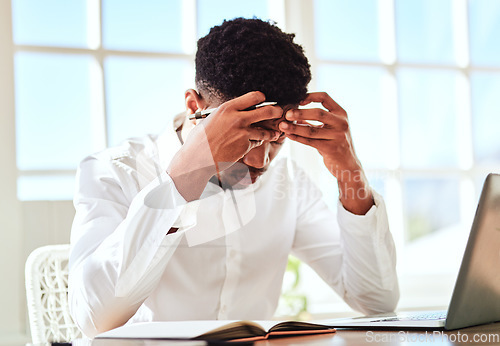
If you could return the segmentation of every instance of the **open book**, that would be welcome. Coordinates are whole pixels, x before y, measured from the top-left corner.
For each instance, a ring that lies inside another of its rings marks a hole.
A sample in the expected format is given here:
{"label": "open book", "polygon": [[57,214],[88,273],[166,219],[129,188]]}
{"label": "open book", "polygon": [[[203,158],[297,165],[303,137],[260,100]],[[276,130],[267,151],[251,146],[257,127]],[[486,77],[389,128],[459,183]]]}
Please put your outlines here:
{"label": "open book", "polygon": [[179,321],[157,322],[148,322],[125,325],[101,334],[97,335],[96,338],[122,338],[145,339],[182,339],[205,340],[226,340],[253,341],[266,339],[270,337],[327,333],[332,333],[336,331],[333,327],[314,323],[293,321],[286,321],[282,322],[274,321],[233,321],[212,320],[208,321]]}

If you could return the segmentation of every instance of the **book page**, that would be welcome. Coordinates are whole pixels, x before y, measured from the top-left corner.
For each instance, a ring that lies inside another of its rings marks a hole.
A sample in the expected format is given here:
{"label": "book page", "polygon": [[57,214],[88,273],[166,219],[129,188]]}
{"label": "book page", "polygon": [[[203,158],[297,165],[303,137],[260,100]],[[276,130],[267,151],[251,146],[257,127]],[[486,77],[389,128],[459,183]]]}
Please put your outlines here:
{"label": "book page", "polygon": [[254,323],[260,326],[267,332],[271,329],[271,328],[280,323],[286,322],[287,321],[265,320],[255,320],[257,321],[253,321],[250,323]]}
{"label": "book page", "polygon": [[147,339],[176,338],[193,338],[236,321],[226,320],[210,320],[208,321],[178,321],[156,322],[149,322],[129,324],[97,335],[96,338],[132,338]]}
{"label": "book page", "polygon": [[253,339],[251,340],[264,339],[267,334],[267,330],[263,330],[262,326],[252,321],[247,321],[243,320],[243,321],[232,322],[211,331],[202,335],[200,339],[209,340],[223,340],[246,339]]}
{"label": "book page", "polygon": [[277,330],[278,331],[292,331],[315,330],[325,330],[331,328],[330,326],[322,324],[312,321],[311,322],[305,321],[292,321],[294,320],[282,321],[262,320],[260,321],[253,321],[253,323],[259,324],[262,328],[268,332]]}

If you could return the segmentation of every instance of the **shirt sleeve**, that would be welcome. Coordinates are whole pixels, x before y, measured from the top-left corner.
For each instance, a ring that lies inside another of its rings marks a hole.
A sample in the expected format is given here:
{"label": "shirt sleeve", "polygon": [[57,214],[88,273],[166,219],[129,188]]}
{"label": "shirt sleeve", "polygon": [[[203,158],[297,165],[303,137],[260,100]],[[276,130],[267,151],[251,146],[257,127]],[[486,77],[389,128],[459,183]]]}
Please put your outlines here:
{"label": "shirt sleeve", "polygon": [[[140,190],[132,170],[115,162],[89,157],[82,162],[78,170],[76,192],[74,202],[76,212],[71,234],[71,248],[69,268],[69,300],[70,310],[75,321],[85,335],[92,337],[98,333],[122,325],[133,316],[142,303],[156,287],[167,264],[186,230],[195,225],[196,204],[186,202],[176,189],[170,177],[164,172]],[[178,228],[177,232],[167,235],[168,231],[174,226]]]}
{"label": "shirt sleeve", "polygon": [[396,307],[399,297],[399,289],[396,271],[396,255],[394,243],[390,232],[383,198],[373,190],[375,205],[364,215],[355,215],[345,210],[339,200],[336,214],[327,207],[323,200],[319,190],[307,177],[301,176],[300,181],[304,192],[298,207],[299,214],[293,248],[293,254],[312,267],[320,276],[329,285],[354,309],[366,314],[372,314],[393,311]]}

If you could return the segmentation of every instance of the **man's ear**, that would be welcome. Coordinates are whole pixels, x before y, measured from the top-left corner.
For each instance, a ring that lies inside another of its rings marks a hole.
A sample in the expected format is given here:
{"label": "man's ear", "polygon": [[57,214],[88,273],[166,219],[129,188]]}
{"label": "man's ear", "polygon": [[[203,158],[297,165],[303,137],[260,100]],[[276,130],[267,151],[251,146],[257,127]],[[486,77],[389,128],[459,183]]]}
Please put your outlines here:
{"label": "man's ear", "polygon": [[197,91],[193,89],[188,89],[185,93],[185,102],[187,114],[193,114],[198,110],[204,109],[206,107],[205,102],[205,101]]}

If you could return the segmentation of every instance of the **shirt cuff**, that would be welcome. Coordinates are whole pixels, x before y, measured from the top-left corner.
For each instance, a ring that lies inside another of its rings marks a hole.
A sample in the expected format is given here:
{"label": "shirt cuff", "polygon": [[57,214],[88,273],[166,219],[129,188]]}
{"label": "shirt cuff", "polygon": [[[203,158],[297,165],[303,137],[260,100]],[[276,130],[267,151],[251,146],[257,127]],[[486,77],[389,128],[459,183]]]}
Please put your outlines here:
{"label": "shirt cuff", "polygon": [[382,196],[372,190],[375,205],[364,215],[355,215],[344,209],[340,201],[338,207],[338,221],[342,234],[342,239],[345,244],[363,255],[356,255],[364,258],[365,263],[372,263],[368,266],[370,270],[378,272],[377,278],[374,278],[374,283],[378,280],[382,289],[389,290],[397,289],[397,276],[395,271],[396,259],[395,246],[389,228],[388,220],[385,205]]}
{"label": "shirt cuff", "polygon": [[144,204],[149,207],[155,209],[178,209],[179,215],[172,225],[173,228],[178,228],[178,232],[182,232],[188,230],[196,225],[196,216],[199,205],[199,201],[195,200],[196,201],[187,202],[179,192],[170,176],[164,171],[157,179],[157,186],[152,189],[144,198]]}
{"label": "shirt cuff", "polygon": [[[126,230],[124,237],[122,268],[115,287],[115,295],[119,297],[128,296],[139,290],[142,286],[148,283],[143,279],[159,266],[168,262],[185,231],[196,225],[196,203],[186,201],[180,194],[170,176],[164,172],[143,189],[133,202],[129,208],[130,220],[121,224]],[[168,230],[173,227],[178,228],[177,232],[167,236]],[[115,237],[119,237],[121,232],[115,232]]]}
{"label": "shirt cuff", "polygon": [[[345,209],[339,199],[337,206],[338,223],[341,229],[352,234],[361,235],[368,235],[377,229],[377,220],[380,216],[385,215],[385,205],[382,196],[372,189],[372,192],[374,200],[374,205],[363,215],[354,214]],[[371,232],[366,230],[373,230]]]}

